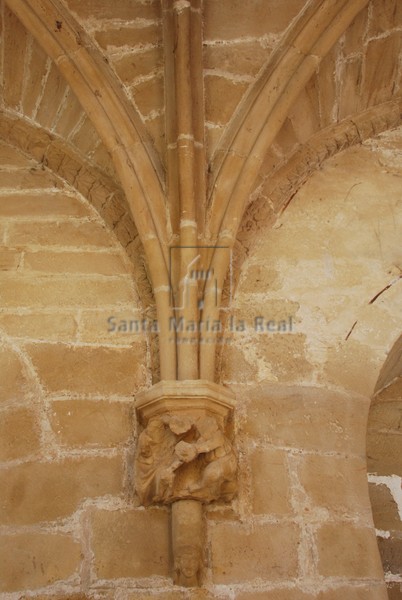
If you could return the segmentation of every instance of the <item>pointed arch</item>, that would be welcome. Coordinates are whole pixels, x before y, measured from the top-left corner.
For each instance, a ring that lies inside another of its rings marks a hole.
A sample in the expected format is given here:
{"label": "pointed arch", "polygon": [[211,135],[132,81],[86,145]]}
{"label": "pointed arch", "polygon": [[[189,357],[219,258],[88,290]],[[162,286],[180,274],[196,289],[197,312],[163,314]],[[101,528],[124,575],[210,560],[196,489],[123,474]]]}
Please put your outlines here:
{"label": "pointed arch", "polygon": [[210,238],[215,239],[222,230],[234,240],[244,207],[267,151],[283,124],[292,105],[313,74],[322,59],[348,27],[359,12],[368,4],[368,0],[311,0],[300,14],[293,26],[284,37],[280,45],[273,54],[260,77],[251,89],[237,115],[227,130],[217,151],[212,169],[214,176],[211,187],[208,226]]}
{"label": "pointed arch", "polygon": [[161,355],[161,378],[174,379],[176,372],[176,357],[173,344],[169,343],[168,326],[170,313],[169,302],[168,243],[167,211],[165,205],[161,166],[150,147],[147,135],[137,115],[128,101],[116,77],[84,31],[71,14],[59,0],[50,0],[45,3],[34,0],[6,0],[9,7],[57,65],[95,126],[98,133],[112,157],[117,172],[121,182],[146,254],[149,271],[155,293],[155,298],[161,325],[160,347]]}
{"label": "pointed arch", "polygon": [[[292,105],[313,74],[320,62],[362,9],[368,4],[368,0],[310,0],[271,57],[262,74],[250,91],[236,117],[227,131],[217,153],[212,170],[214,174],[210,191],[207,225],[207,238],[221,246],[233,247],[247,201],[266,154],[284,122]],[[200,370],[202,378],[214,378],[215,344],[202,344],[200,350]],[[215,252],[211,258],[210,268],[214,271],[220,295],[229,265],[229,258]],[[205,294],[204,317],[214,321],[219,314],[219,305],[207,285]]]}

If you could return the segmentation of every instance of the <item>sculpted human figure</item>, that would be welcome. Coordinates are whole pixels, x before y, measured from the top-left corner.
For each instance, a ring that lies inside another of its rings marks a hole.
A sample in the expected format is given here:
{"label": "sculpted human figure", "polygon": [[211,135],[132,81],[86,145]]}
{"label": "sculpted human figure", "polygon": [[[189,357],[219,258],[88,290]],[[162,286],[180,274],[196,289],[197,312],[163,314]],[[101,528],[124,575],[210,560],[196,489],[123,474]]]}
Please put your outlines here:
{"label": "sculpted human figure", "polygon": [[188,587],[198,586],[200,582],[199,581],[200,574],[202,567],[201,551],[200,547],[191,545],[180,547],[176,550],[174,567],[175,575],[175,584]]}
{"label": "sculpted human figure", "polygon": [[142,504],[147,505],[153,502],[162,501],[168,497],[171,491],[171,481],[170,472],[166,470],[173,460],[176,440],[175,436],[166,425],[166,421],[163,417],[150,420],[146,428],[139,436],[136,464],[137,480],[137,492]]}
{"label": "sculpted human figure", "polygon": [[180,441],[184,435],[188,433],[192,426],[191,420],[186,417],[167,416],[152,419],[139,436],[136,463],[137,487],[137,493],[142,504],[148,505],[154,502],[160,502],[169,501],[173,490],[175,471],[186,461],[174,451],[179,444],[185,445],[194,459],[196,454],[191,445]]}
{"label": "sculpted human figure", "polygon": [[136,464],[137,478],[137,490],[141,503],[145,505],[149,504],[152,500],[156,492],[154,483],[155,473],[158,467],[161,444],[164,437],[164,423],[159,419],[154,419],[148,423],[147,428],[139,435],[138,443]]}
{"label": "sculpted human figure", "polygon": [[140,434],[137,455],[137,491],[141,502],[146,505],[156,502],[170,502],[177,498],[193,498],[203,501],[211,501],[220,499],[229,500],[233,497],[236,487],[235,477],[237,462],[232,446],[214,417],[191,418],[190,416],[167,415],[150,420],[145,430]]}
{"label": "sculpted human figure", "polygon": [[196,427],[199,433],[199,437],[194,444],[197,454],[202,456],[204,467],[201,472],[200,480],[196,483],[189,487],[190,493],[194,494],[197,498],[211,500],[224,499],[228,500],[232,498],[236,489],[235,482],[235,477],[237,465],[236,457],[233,449],[228,439],[220,428],[215,418],[211,417],[202,417],[197,420]]}

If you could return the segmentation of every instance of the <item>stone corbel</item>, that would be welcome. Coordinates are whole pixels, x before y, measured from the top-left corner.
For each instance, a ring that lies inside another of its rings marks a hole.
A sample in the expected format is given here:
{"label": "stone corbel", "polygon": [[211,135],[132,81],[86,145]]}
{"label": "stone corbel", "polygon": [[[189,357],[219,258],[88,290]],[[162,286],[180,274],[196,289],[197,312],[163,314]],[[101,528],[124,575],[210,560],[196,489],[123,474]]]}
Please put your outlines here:
{"label": "stone corbel", "polygon": [[231,501],[237,490],[237,458],[231,442],[231,428],[234,406],[234,396],[229,390],[209,381],[197,380],[163,381],[138,395],[135,403],[139,423],[143,428],[138,439],[136,461],[136,489],[140,502],[145,506],[157,504],[172,505],[172,546],[174,561],[174,580],[177,585],[195,586],[200,584],[203,568],[203,541],[205,536],[202,505],[214,501]]}

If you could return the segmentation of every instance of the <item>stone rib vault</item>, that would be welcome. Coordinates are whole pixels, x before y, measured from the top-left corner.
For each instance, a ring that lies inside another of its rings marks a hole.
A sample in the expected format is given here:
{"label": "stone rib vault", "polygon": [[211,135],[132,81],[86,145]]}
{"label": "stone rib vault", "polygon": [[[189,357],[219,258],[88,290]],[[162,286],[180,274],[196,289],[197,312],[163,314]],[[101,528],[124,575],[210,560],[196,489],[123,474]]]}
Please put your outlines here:
{"label": "stone rib vault", "polygon": [[6,600],[27,598],[208,599],[324,600],[401,598],[402,514],[400,425],[402,229],[401,204],[402,143],[401,120],[402,9],[398,0],[76,0],[5,0],[1,1],[0,222],[0,364],[2,369],[0,467],[0,536],[1,592]]}

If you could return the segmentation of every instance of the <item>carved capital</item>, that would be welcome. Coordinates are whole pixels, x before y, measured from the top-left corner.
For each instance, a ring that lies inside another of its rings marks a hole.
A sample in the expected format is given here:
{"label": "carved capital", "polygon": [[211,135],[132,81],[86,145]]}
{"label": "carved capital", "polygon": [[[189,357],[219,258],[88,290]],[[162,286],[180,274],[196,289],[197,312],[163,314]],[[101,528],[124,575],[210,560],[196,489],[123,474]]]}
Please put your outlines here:
{"label": "carved capital", "polygon": [[147,505],[158,503],[169,504],[178,500],[186,499],[197,500],[205,503],[217,500],[231,500],[236,492],[236,481],[237,459],[230,440],[229,426],[233,412],[233,395],[229,390],[211,382],[200,380],[192,381],[162,381],[138,396],[135,403],[139,420],[144,428],[138,439],[136,462],[136,470],[137,492],[142,504]]}

